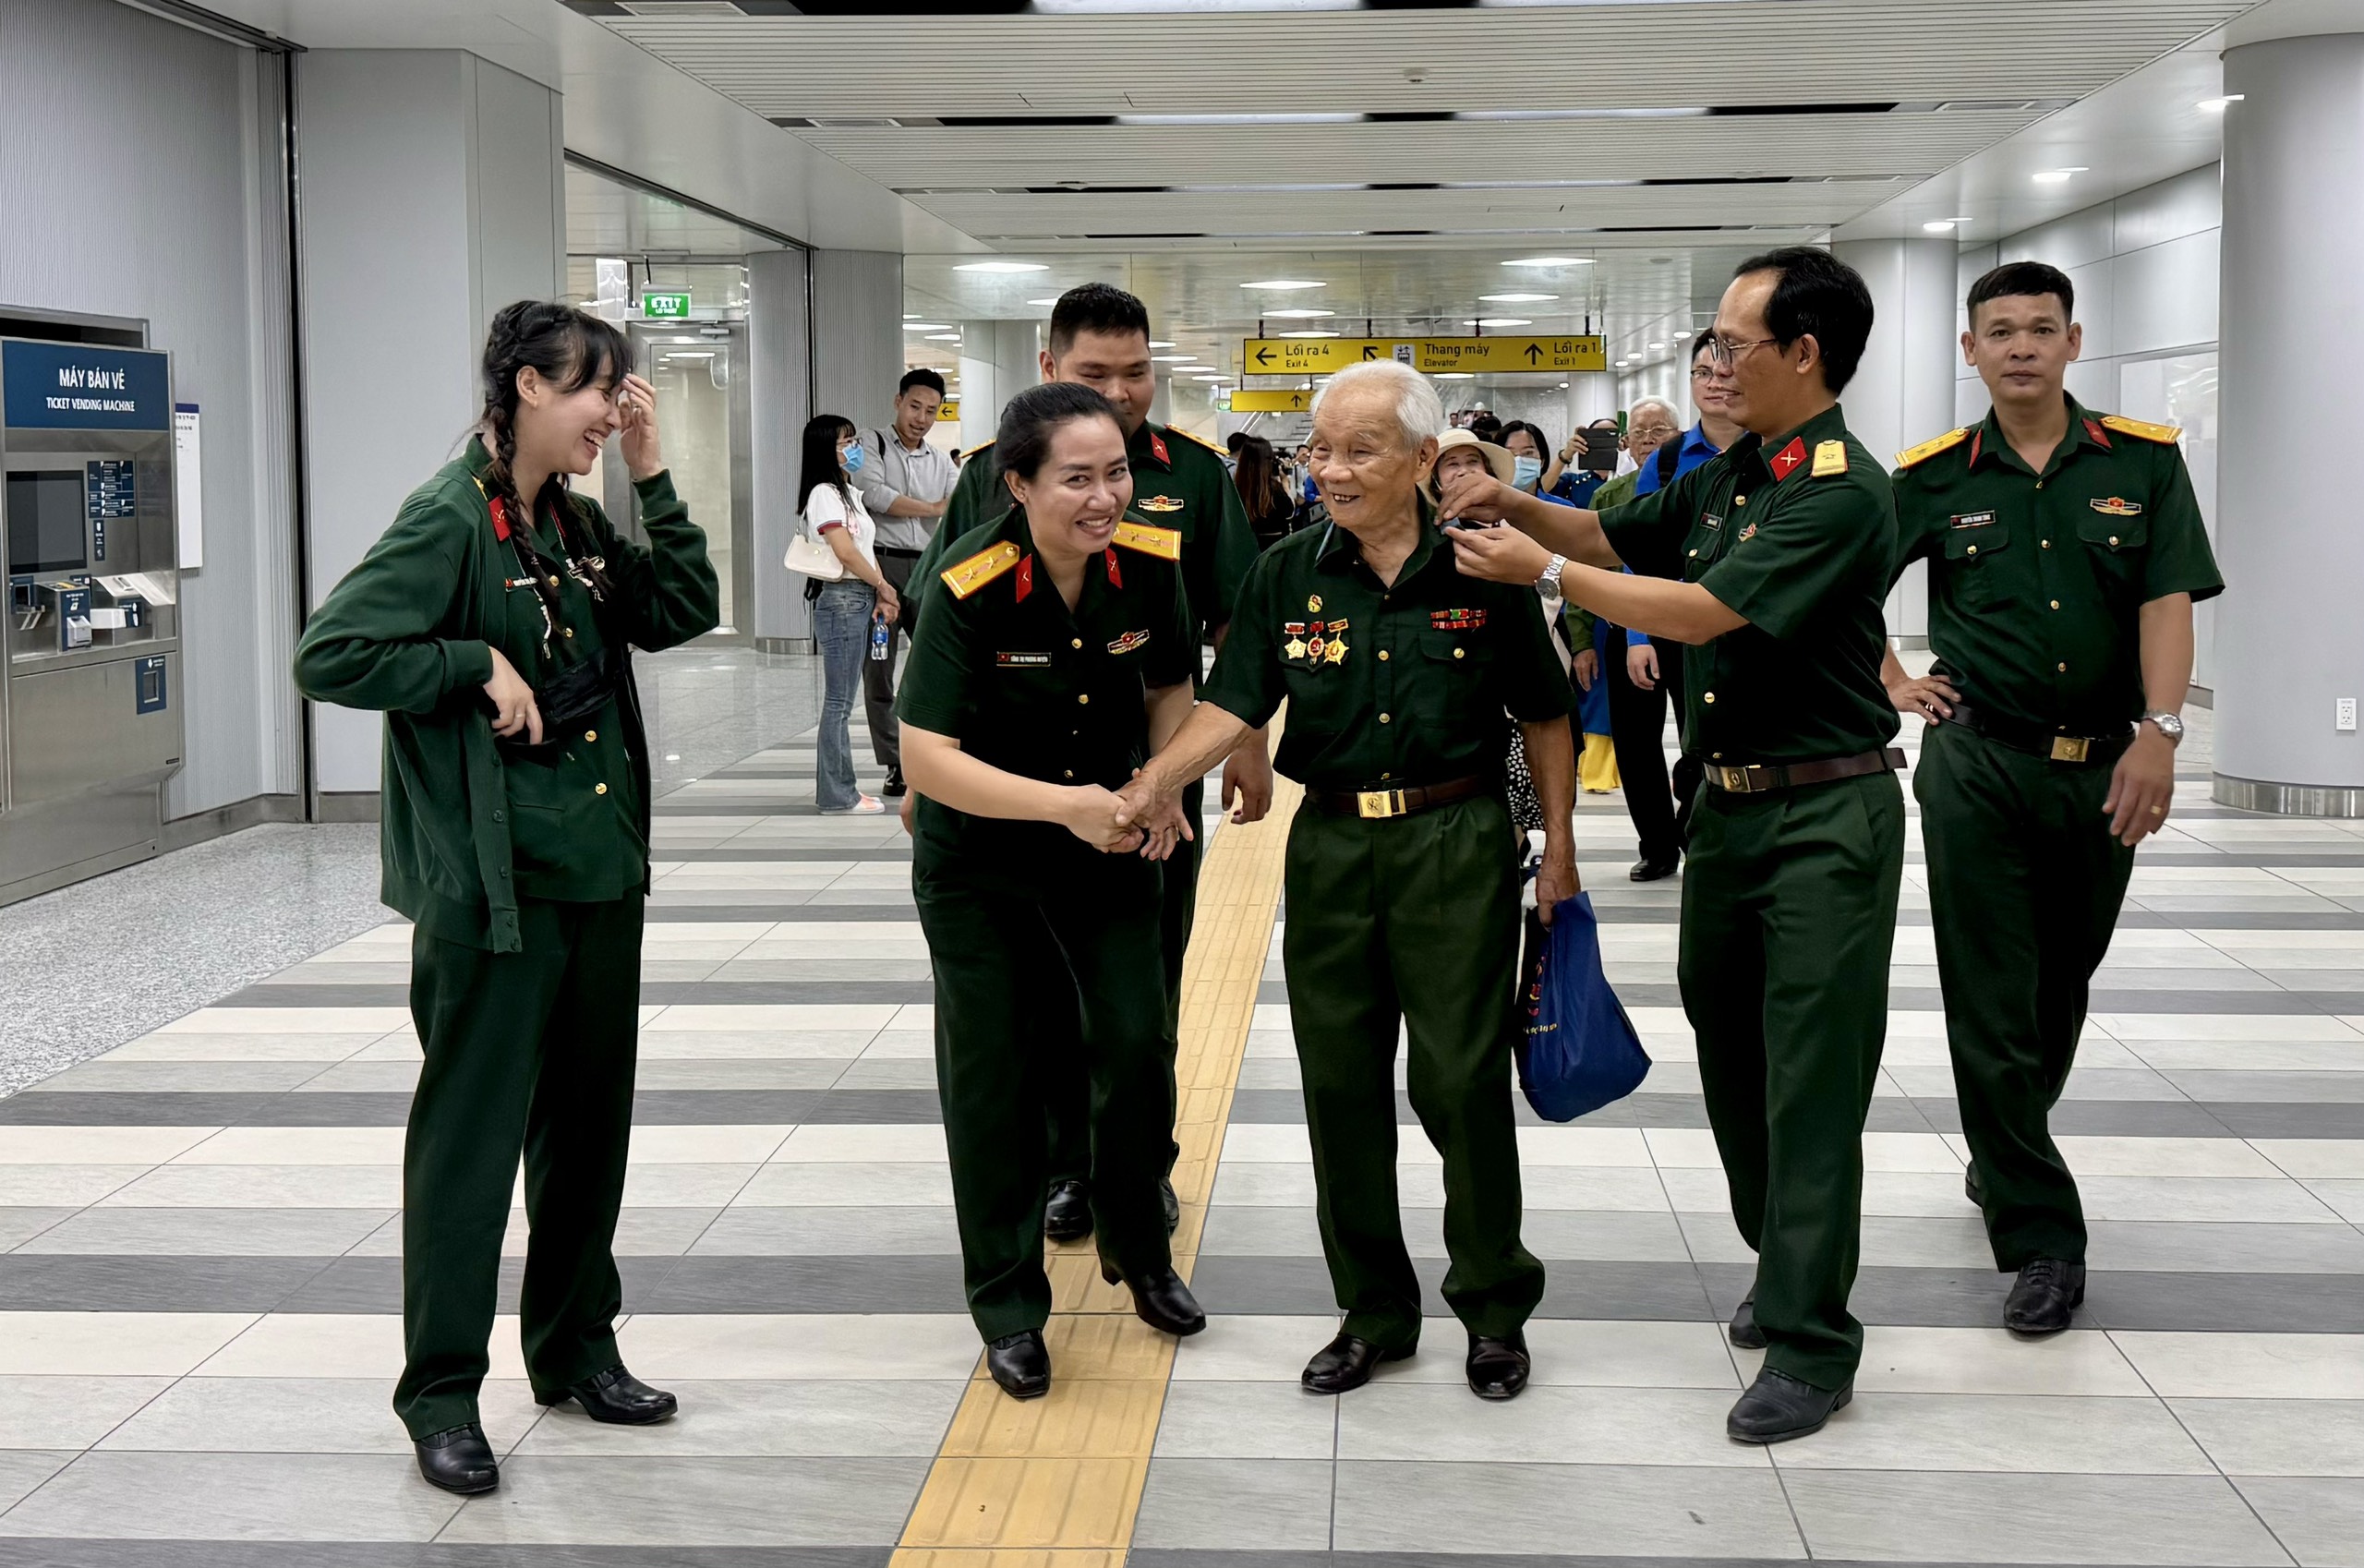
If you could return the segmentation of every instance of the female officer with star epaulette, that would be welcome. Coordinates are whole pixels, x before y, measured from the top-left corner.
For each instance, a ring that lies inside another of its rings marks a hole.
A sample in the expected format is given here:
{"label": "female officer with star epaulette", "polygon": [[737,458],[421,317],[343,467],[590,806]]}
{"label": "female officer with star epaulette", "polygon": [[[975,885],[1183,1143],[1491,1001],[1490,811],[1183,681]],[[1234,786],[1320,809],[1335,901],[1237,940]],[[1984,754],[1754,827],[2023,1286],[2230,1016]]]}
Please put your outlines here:
{"label": "female officer with star epaulette", "polygon": [[[463,455],[408,498],[391,527],[311,617],[295,663],[297,684],[309,699],[385,712],[382,899],[414,921],[411,1006],[425,1058],[411,1106],[403,1173],[405,1367],[393,1398],[427,1480],[455,1493],[491,1490],[499,1470],[477,1418],[504,1236],[522,1152],[530,1238],[520,1303],[526,1373],[541,1404],[574,1399],[594,1420],[643,1425],[674,1414],[674,1395],[643,1385],[621,1366],[612,1326],[621,1297],[612,1245],[626,1167],[634,1072],[644,903],[649,887],[649,755],[627,649],[665,649],[715,627],[719,592],[703,536],[674,492],[660,458],[652,387],[633,373],[631,344],[609,323],[561,305],[525,301],[499,312],[485,345],[483,416]],[[612,435],[631,474],[648,545],[631,544],[565,478],[589,472]]]}
{"label": "female officer with star epaulette", "polygon": [[1165,1014],[1158,863],[1175,842],[1171,823],[1151,836],[1115,824],[1116,793],[1190,711],[1198,645],[1188,622],[1175,532],[1125,518],[1134,490],[1122,430],[1107,400],[1085,386],[1052,382],[1019,394],[1001,415],[995,453],[1013,507],[959,541],[926,598],[899,700],[905,774],[917,795],[913,890],[934,971],[936,1061],[969,1301],[995,1382],[1019,1400],[1047,1392],[1050,1362],[1042,1336],[1053,1299],[1043,1260],[1044,1077],[1068,1064],[1045,1061],[1029,1005],[1054,991],[1079,997],[1092,1104],[1092,1201],[1104,1275],[1128,1284],[1142,1320],[1176,1335],[1199,1332],[1205,1319],[1173,1265],[1158,1185],[1169,1154],[1173,1092],[1160,1044]]}

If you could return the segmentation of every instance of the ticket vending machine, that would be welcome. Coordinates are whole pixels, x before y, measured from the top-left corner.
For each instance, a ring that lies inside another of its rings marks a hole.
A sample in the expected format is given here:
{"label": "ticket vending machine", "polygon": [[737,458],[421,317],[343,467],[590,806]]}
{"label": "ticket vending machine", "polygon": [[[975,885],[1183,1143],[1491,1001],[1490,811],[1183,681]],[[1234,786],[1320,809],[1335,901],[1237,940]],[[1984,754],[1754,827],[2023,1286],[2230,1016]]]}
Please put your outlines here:
{"label": "ticket vending machine", "polygon": [[159,351],[0,337],[0,470],[5,470],[5,525],[0,525],[0,570],[7,587],[6,616],[0,627],[0,904],[155,855],[162,837],[163,781],[180,767],[183,755],[173,414],[169,356]]}

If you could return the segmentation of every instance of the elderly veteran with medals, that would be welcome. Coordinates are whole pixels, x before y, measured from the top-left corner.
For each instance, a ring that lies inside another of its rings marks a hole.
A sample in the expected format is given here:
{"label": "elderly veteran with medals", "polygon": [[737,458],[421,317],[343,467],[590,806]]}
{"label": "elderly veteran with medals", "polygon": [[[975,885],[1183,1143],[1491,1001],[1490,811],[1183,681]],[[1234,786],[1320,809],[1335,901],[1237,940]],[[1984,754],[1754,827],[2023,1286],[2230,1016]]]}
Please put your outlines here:
{"label": "elderly veteran with medals", "polygon": [[[1019,1400],[1046,1393],[1052,1369],[1042,1334],[1053,1300],[1043,1255],[1046,1079],[1079,1067],[1090,1077],[1092,1203],[1104,1276],[1128,1285],[1142,1320],[1176,1335],[1199,1333],[1205,1319],[1173,1265],[1160,1188],[1172,1142],[1173,1086],[1161,1043],[1168,1009],[1161,955],[1161,865],[1176,838],[1117,824],[1115,793],[1189,712],[1199,646],[1188,622],[1176,533],[1125,517],[1134,491],[1122,429],[1109,403],[1088,387],[1055,382],[1022,392],[1001,414],[996,452],[1011,508],[963,537],[927,596],[899,698],[904,770],[917,795],[912,889],[934,969],[935,1055],[968,1299],[995,1382]],[[1079,1008],[1079,1048],[1031,1027],[1036,1007],[1055,995]]]}
{"label": "elderly veteran with medals", "polygon": [[1538,890],[1545,911],[1577,889],[1571,829],[1574,765],[1567,718],[1574,701],[1529,589],[1460,576],[1421,486],[1435,460],[1444,413],[1433,386],[1408,367],[1379,361],[1340,371],[1315,399],[1310,459],[1332,525],[1290,535],[1251,568],[1200,705],[1126,794],[1128,822],[1163,822],[1180,790],[1289,702],[1276,767],[1307,787],[1286,849],[1284,958],[1314,1164],[1321,1233],[1344,1325],[1302,1374],[1308,1391],[1333,1394],[1362,1385],[1380,1363],[1413,1355],[1422,1329],[1419,1286],[1403,1237],[1396,1181],[1395,1057],[1400,1026],[1408,1033],[1410,1102],[1444,1164],[1445,1300],[1468,1330],[1467,1381],[1482,1398],[1510,1399],[1526,1385],[1530,1365],[1522,1328],[1543,1295],[1543,1266],[1520,1244],[1521,1185],[1512,1101],[1512,1018],[1520,918],[1518,854],[1503,794],[1509,729],[1517,720],[1544,810],[1547,848]]}

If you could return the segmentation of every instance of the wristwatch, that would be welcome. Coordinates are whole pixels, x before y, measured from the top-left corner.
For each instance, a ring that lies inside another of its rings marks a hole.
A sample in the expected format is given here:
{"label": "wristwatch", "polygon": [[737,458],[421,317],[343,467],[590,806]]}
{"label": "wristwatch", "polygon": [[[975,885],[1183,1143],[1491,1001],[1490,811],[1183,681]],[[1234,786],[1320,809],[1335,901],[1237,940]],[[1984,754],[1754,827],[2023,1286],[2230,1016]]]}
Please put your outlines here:
{"label": "wristwatch", "polygon": [[2177,713],[2165,711],[2144,712],[2141,721],[2152,723],[2173,746],[2180,743],[2185,732],[2185,725]]}
{"label": "wristwatch", "polygon": [[1560,585],[1562,572],[1567,562],[1563,555],[1554,553],[1544,570],[1536,581],[1535,586],[1538,590],[1547,592],[1554,597],[1562,597]]}

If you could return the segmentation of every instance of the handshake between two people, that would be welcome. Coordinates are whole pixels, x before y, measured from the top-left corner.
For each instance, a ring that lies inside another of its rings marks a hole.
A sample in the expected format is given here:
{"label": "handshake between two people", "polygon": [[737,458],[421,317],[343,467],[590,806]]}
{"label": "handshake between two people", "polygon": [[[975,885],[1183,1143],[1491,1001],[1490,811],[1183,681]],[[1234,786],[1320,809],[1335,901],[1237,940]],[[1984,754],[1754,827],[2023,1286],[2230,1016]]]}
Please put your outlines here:
{"label": "handshake between two people", "polygon": [[1135,853],[1152,861],[1167,860],[1184,839],[1195,839],[1195,829],[1181,806],[1178,791],[1160,789],[1150,774],[1136,769],[1131,780],[1117,791],[1099,786],[1080,786],[1068,790],[1062,824],[1079,838],[1107,854]]}

